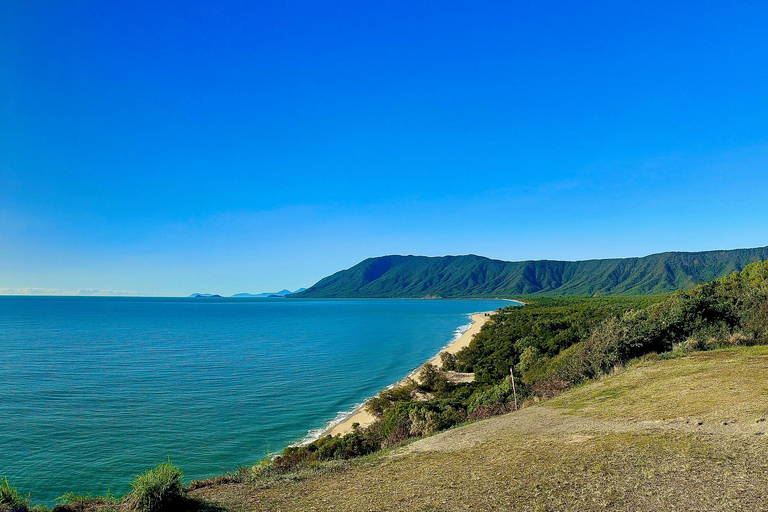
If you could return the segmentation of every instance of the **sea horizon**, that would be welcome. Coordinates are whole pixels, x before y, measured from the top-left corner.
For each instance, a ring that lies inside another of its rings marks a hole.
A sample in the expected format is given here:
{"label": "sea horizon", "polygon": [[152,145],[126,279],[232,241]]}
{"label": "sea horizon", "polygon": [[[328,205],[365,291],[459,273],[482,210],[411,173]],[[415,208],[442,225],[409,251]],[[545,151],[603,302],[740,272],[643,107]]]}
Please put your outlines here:
{"label": "sea horizon", "polygon": [[511,305],[508,300],[470,299],[332,299],[46,296],[1,296],[0,301],[0,340],[7,348],[6,363],[0,363],[1,398],[0,443],[7,447],[0,455],[0,472],[36,502],[51,504],[65,492],[119,495],[127,491],[130,477],[168,458],[185,470],[185,481],[217,475],[254,462],[289,445],[310,441],[382,389],[396,383],[456,338],[469,324],[469,314]]}

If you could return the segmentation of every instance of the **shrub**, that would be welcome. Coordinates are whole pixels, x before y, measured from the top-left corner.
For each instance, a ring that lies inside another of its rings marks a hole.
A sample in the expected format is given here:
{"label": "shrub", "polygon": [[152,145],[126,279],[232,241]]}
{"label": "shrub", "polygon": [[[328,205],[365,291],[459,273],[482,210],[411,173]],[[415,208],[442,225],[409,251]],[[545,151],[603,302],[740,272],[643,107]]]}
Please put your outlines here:
{"label": "shrub", "polygon": [[428,436],[456,425],[466,420],[466,414],[463,409],[458,409],[452,405],[439,403],[423,403],[421,404],[415,404],[411,406],[408,417],[409,423],[409,436],[413,437]]}
{"label": "shrub", "polygon": [[467,419],[470,421],[476,421],[508,413],[515,410],[514,403],[500,403],[496,404],[482,405],[477,407],[468,415]]}
{"label": "shrub", "polygon": [[744,334],[744,333],[739,331],[739,332],[733,332],[725,343],[725,344],[733,346],[746,346],[752,344],[753,340],[749,336]]}
{"label": "shrub", "polygon": [[29,500],[29,496],[25,497],[22,496],[15,487],[10,486],[7,477],[0,481],[0,510],[7,510],[13,512],[24,512],[28,510]]}
{"label": "shrub", "polygon": [[444,374],[433,364],[426,363],[419,375],[420,384],[419,387],[422,391],[432,392],[433,391],[445,391],[450,388],[450,384]]}
{"label": "shrub", "polygon": [[299,466],[324,461],[354,458],[371,453],[381,448],[382,440],[379,429],[379,421],[365,428],[358,428],[347,434],[334,436],[326,435],[306,445],[286,447],[281,454],[273,459],[266,459],[259,464],[259,469],[255,465],[253,470],[260,474],[267,472],[272,468],[282,471],[292,469]]}
{"label": "shrub", "polygon": [[134,508],[142,512],[165,512],[174,510],[182,505],[184,498],[184,491],[181,483],[182,471],[168,461],[157,466],[136,477],[131,483],[132,490],[130,496],[130,501]]}
{"label": "shrub", "polygon": [[415,384],[410,378],[407,382],[381,391],[377,396],[370,399],[365,403],[365,410],[378,418],[382,417],[385,411],[398,402],[411,400],[415,388]]}
{"label": "shrub", "polygon": [[476,409],[481,408],[492,409],[494,408],[489,406],[499,406],[507,403],[513,400],[513,393],[509,378],[504,378],[498,385],[482,390],[475,391],[468,401],[467,412],[471,415]]}
{"label": "shrub", "polygon": [[541,356],[541,354],[535,346],[527,346],[522,352],[519,358],[519,363],[515,367],[516,374],[521,375],[525,373],[537,363]]}
{"label": "shrub", "polygon": [[452,353],[446,352],[442,352],[440,355],[442,368],[447,371],[453,371],[457,370],[457,360],[456,356]]}
{"label": "shrub", "polygon": [[382,418],[381,429],[385,447],[391,446],[407,439],[410,431],[410,410],[411,404],[408,402],[398,402],[392,407],[386,410]]}
{"label": "shrub", "polygon": [[570,383],[562,379],[556,375],[551,375],[538,382],[533,386],[533,392],[535,395],[545,399],[553,397],[559,394],[570,387]]}

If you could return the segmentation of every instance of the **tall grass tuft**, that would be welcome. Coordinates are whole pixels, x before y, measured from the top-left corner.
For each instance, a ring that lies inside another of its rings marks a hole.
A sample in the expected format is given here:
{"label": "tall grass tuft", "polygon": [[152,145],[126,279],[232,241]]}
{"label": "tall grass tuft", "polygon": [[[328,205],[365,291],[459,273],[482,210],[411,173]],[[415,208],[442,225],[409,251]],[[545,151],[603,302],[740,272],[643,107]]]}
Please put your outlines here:
{"label": "tall grass tuft", "polygon": [[[80,494],[69,492],[57,498],[55,498],[62,504],[56,508],[62,512],[71,511],[86,512],[90,511],[107,512],[116,512],[118,507],[119,501],[108,491],[105,496],[92,496],[89,494]],[[30,512],[34,512],[32,509]]]}
{"label": "tall grass tuft", "polygon": [[2,481],[0,481],[0,510],[8,510],[12,512],[20,512],[28,510],[29,500],[29,496],[25,497],[22,496],[15,487],[11,487],[6,476]]}
{"label": "tall grass tuft", "polygon": [[136,510],[143,512],[167,512],[180,509],[184,501],[185,496],[181,481],[183,471],[169,462],[161,464],[136,477],[131,483],[132,490],[130,494],[130,502]]}

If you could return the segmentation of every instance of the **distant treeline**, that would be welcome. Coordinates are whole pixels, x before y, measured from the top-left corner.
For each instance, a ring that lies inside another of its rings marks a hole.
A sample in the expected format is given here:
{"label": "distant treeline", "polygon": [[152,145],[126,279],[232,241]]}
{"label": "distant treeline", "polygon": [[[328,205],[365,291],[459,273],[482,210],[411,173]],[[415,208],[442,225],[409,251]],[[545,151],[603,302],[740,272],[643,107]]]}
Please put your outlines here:
{"label": "distant treeline", "polygon": [[365,405],[377,419],[372,425],[343,436],[326,436],[306,446],[288,448],[273,461],[273,468],[287,469],[316,461],[351,458],[400,443],[410,438],[428,435],[465,422],[511,411],[514,407],[509,375],[512,367],[517,377],[517,395],[525,403],[553,396],[571,386],[610,372],[640,357],[673,357],[693,351],[732,346],[768,343],[768,262],[755,262],[739,272],[666,296],[582,298],[534,298],[523,307],[507,307],[492,317],[467,347],[454,356],[443,355],[443,369],[475,373],[475,383],[455,384],[449,381],[444,372],[430,365],[426,366],[418,383],[414,381],[382,392]]}
{"label": "distant treeline", "polygon": [[549,260],[514,262],[495,260],[473,255],[435,257],[413,256],[386,256],[367,259],[349,269],[338,272],[321,280],[305,291],[289,296],[299,298],[413,298],[432,297],[453,298],[474,297],[478,298],[501,297],[510,298],[533,295],[556,296],[657,295],[688,289],[699,283],[714,279],[742,269],[750,263],[768,259],[768,246],[762,248],[699,252],[668,252],[637,258],[603,259],[580,261],[555,261]]}

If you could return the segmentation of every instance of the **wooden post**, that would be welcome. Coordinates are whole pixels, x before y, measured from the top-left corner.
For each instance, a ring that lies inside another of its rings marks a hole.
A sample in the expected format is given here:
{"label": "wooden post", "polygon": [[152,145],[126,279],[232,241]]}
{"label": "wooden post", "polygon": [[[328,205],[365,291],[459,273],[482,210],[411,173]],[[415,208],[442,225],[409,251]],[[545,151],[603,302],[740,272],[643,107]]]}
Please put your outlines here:
{"label": "wooden post", "polygon": [[513,389],[514,398],[515,402],[515,409],[517,412],[518,408],[518,403],[516,394],[514,376],[512,367],[510,367],[510,377]]}

